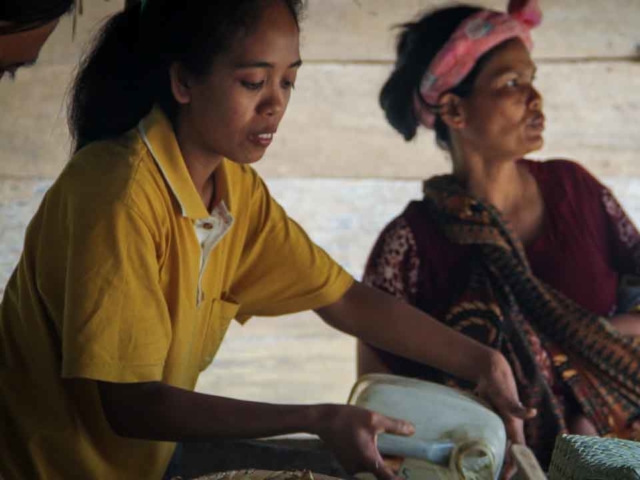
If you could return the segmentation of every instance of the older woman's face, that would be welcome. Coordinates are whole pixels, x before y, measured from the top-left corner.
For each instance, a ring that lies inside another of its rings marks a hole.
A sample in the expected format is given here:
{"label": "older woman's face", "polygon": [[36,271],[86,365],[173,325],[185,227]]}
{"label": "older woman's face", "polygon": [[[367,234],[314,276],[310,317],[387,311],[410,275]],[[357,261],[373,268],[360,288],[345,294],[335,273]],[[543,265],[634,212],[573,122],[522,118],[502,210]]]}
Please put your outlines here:
{"label": "older woman's face", "polygon": [[6,73],[12,75],[21,67],[33,64],[36,60],[42,47],[57,25],[58,21],[57,19],[35,29],[11,34],[0,35],[0,79]]}
{"label": "older woman's face", "polygon": [[488,158],[502,159],[507,158],[519,158],[542,147],[545,118],[542,111],[543,104],[541,96],[533,85],[536,68],[525,45],[518,38],[505,43],[492,55],[478,75],[472,95],[462,100],[461,104],[464,112],[465,126],[459,133],[466,145],[471,147]]}

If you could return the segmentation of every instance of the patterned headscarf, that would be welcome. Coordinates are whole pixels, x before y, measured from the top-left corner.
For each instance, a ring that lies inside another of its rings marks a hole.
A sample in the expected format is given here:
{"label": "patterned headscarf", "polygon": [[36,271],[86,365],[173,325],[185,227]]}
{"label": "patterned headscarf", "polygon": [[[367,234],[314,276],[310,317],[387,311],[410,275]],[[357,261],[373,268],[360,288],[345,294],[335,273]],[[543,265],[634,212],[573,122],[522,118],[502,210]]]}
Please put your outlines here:
{"label": "patterned headscarf", "polygon": [[420,94],[424,102],[433,109],[427,113],[426,127],[434,128],[439,97],[444,93],[458,85],[471,71],[482,55],[501,43],[512,38],[520,38],[530,51],[533,45],[529,31],[541,23],[542,15],[536,0],[511,0],[508,7],[508,13],[484,10],[474,14],[462,22],[430,64],[420,84]]}

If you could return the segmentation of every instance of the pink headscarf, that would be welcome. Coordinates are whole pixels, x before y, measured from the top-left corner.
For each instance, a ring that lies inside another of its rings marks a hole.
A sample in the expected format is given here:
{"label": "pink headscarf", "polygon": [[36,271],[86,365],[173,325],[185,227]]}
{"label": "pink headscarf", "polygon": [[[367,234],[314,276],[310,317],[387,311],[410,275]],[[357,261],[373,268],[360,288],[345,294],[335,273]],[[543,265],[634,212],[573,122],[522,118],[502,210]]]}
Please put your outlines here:
{"label": "pink headscarf", "polygon": [[[510,0],[507,13],[483,10],[470,16],[461,23],[444,46],[430,64],[421,82],[420,89],[420,95],[429,106],[436,107],[440,96],[460,83],[471,71],[480,57],[495,46],[511,38],[520,38],[530,51],[533,45],[529,31],[541,23],[542,15],[537,0]],[[429,112],[426,119],[427,127],[434,128],[436,116],[434,112]]]}

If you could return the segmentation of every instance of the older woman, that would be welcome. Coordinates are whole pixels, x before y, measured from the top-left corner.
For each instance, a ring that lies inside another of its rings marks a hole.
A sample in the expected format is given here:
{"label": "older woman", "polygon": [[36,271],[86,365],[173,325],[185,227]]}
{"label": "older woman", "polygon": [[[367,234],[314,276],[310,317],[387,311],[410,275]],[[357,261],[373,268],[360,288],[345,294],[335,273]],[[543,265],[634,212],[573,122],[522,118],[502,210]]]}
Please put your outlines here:
{"label": "older woman", "polygon": [[[622,276],[640,274],[640,235],[611,192],[577,163],[564,160],[535,162],[522,157],[542,147],[545,122],[542,97],[533,84],[536,67],[530,56],[530,30],[542,20],[535,2],[512,2],[508,14],[466,6],[439,9],[405,26],[399,40],[397,65],[382,91],[380,101],[391,125],[410,141],[419,126],[435,130],[437,142],[452,158],[452,173],[425,181],[423,199],[412,203],[383,230],[370,256],[364,282],[399,297],[457,329],[505,353],[516,373],[520,395],[527,406],[538,408],[539,415],[520,426],[542,464],[548,463],[556,434],[567,432],[632,437],[634,420],[640,409],[639,350],[635,337],[640,334],[640,316],[633,312],[634,301],[621,309],[619,290]],[[386,372],[419,377],[464,387],[464,382],[360,342],[359,373]]]}
{"label": "older woman", "polygon": [[0,79],[6,74],[12,75],[22,66],[33,64],[36,60],[42,47],[57,25],[59,18],[70,10],[75,0],[4,0],[0,6]]}

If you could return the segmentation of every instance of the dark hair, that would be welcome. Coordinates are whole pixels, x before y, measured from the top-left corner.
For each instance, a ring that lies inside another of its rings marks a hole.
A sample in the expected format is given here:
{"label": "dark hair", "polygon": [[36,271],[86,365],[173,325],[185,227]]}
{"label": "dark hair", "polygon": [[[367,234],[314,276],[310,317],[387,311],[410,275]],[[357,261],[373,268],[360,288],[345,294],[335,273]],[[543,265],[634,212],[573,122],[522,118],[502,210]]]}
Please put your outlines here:
{"label": "dark hair", "polygon": [[[415,137],[419,123],[414,106],[414,98],[418,92],[421,81],[429,65],[457,28],[465,19],[481,10],[481,8],[464,5],[435,10],[424,15],[418,20],[401,25],[402,30],[398,37],[397,50],[397,58],[394,70],[381,90],[379,101],[389,123],[408,141]],[[490,52],[486,52],[479,60],[465,79],[449,91],[463,98],[471,94],[476,77],[487,59]],[[435,130],[437,144],[446,150],[449,145],[449,133],[448,128],[436,112]]]}
{"label": "dark hair", "polygon": [[16,33],[37,28],[55,20],[71,10],[75,3],[75,0],[3,0],[0,4],[0,21],[4,22],[8,22],[8,25],[0,27],[0,35]]}
{"label": "dark hair", "polygon": [[76,150],[93,141],[115,137],[132,128],[150,111],[154,104],[158,104],[173,122],[178,107],[171,90],[169,70],[171,64],[178,62],[197,77],[208,74],[215,57],[229,48],[239,35],[245,34],[253,28],[267,5],[275,1],[285,2],[297,24],[304,6],[304,0],[148,0],[143,8],[139,5],[135,5],[112,17],[98,34],[90,51],[83,60],[74,83],[68,117],[69,126]]}

